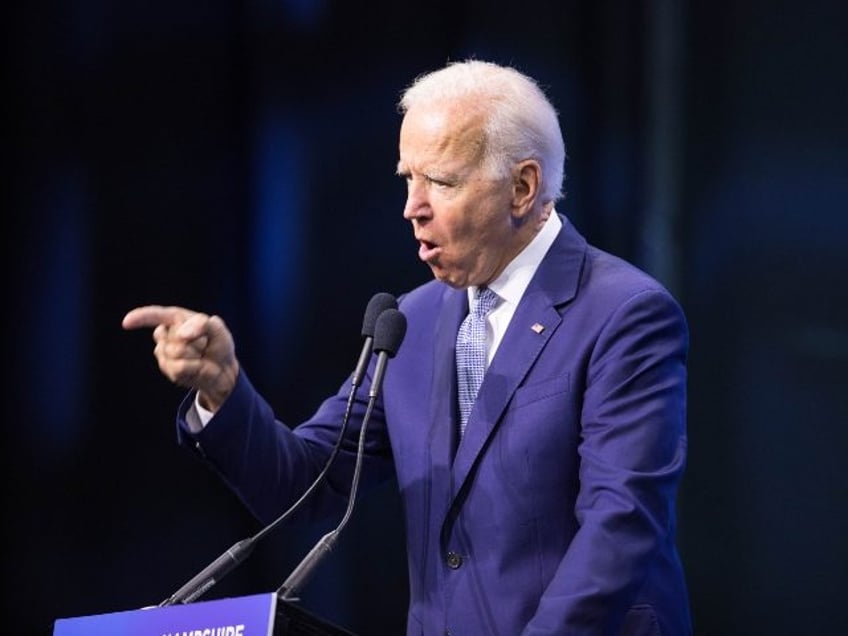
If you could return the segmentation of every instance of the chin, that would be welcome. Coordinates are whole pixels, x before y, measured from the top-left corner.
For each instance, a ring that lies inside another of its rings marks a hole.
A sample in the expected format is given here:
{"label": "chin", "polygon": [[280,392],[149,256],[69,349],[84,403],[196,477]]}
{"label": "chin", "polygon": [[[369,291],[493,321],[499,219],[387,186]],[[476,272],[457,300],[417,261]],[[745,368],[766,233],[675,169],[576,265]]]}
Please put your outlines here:
{"label": "chin", "polygon": [[449,272],[447,272],[431,266],[431,270],[435,279],[447,285],[456,289],[461,289],[466,286],[461,282],[451,278]]}

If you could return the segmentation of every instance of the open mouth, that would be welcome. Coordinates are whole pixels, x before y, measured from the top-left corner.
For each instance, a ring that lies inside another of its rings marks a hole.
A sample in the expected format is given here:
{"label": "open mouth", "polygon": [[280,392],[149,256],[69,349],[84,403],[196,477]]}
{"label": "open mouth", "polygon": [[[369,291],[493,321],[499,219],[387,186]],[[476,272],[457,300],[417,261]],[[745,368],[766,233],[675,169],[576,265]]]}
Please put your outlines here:
{"label": "open mouth", "polygon": [[440,249],[438,245],[430,241],[419,239],[419,256],[420,260],[427,262],[436,256]]}

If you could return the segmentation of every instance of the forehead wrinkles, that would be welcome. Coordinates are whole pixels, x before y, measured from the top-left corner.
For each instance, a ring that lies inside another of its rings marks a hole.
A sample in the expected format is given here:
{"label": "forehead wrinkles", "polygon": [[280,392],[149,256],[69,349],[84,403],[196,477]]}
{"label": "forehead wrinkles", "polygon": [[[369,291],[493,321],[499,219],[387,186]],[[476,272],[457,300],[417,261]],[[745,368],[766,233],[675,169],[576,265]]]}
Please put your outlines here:
{"label": "forehead wrinkles", "polygon": [[420,105],[410,110],[405,117],[401,132],[401,163],[405,168],[425,171],[430,169],[443,170],[460,173],[468,173],[480,165],[485,149],[485,138],[484,129],[485,115],[481,108],[465,103],[438,104],[426,106]]}

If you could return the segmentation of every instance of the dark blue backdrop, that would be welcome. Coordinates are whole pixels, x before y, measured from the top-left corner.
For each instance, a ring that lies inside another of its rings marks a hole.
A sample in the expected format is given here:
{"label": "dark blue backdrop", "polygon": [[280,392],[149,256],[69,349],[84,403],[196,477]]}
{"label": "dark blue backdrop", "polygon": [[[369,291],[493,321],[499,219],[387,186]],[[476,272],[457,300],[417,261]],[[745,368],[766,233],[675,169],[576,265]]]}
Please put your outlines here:
{"label": "dark blue backdrop", "polygon": [[[597,244],[640,264],[668,284],[685,306],[691,323],[690,464],[680,499],[680,545],[688,573],[697,634],[830,634],[846,632],[848,399],[848,144],[847,9],[834,2],[635,3],[554,1],[526,5],[450,1],[417,5],[307,1],[72,3],[45,0],[11,8],[7,23],[7,202],[2,241],[4,285],[3,631],[49,635],[54,618],[129,609],[161,601],[222,551],[260,528],[218,479],[176,446],[172,419],[182,393],[158,375],[149,334],[122,332],[121,315],[137,303],[177,303],[223,315],[236,335],[239,355],[254,381],[288,422],[300,421],[353,369],[365,302],[377,291],[399,292],[429,277],[401,214],[405,187],[395,176],[398,93],[416,74],[470,55],[513,64],[540,79],[560,109],[569,155],[564,211]],[[405,618],[406,577],[397,500],[390,486],[361,502],[340,545],[302,594],[308,607],[360,633],[400,633]],[[326,527],[284,527],[261,544],[254,556],[210,591],[207,599],[275,590]]]}

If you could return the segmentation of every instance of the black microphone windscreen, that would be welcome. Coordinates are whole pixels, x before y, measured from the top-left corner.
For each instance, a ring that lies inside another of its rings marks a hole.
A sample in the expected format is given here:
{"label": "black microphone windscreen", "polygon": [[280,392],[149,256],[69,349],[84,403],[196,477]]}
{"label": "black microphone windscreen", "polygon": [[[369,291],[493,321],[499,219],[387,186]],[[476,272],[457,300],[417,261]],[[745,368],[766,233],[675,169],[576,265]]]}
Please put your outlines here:
{"label": "black microphone windscreen", "polygon": [[375,334],[377,320],[382,312],[388,309],[397,309],[397,302],[394,296],[388,293],[383,292],[379,292],[372,297],[367,305],[363,320],[361,335],[364,337],[373,337]]}
{"label": "black microphone windscreen", "polygon": [[391,358],[396,354],[405,336],[407,325],[407,321],[405,316],[400,310],[391,308],[382,312],[379,316],[376,323],[374,341],[374,350],[378,352],[384,352]]}

